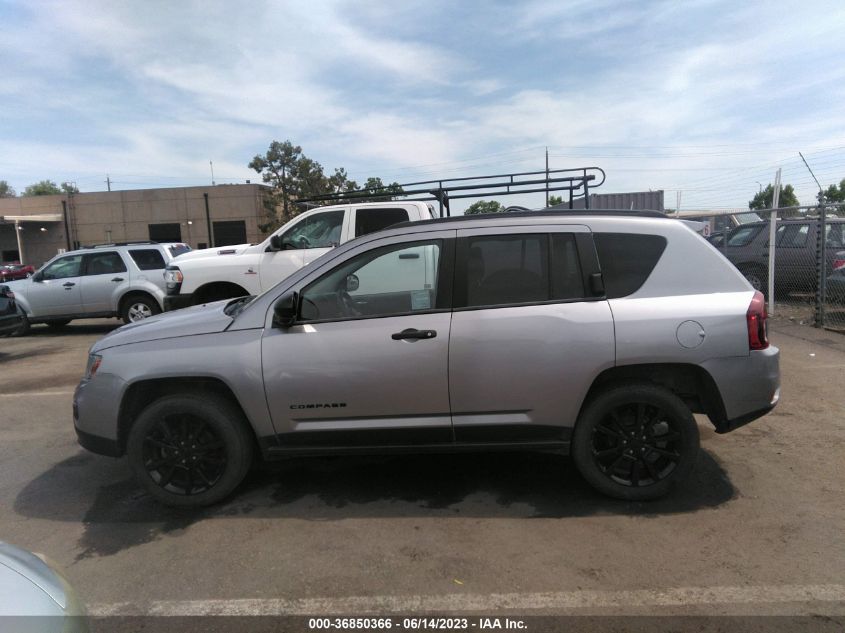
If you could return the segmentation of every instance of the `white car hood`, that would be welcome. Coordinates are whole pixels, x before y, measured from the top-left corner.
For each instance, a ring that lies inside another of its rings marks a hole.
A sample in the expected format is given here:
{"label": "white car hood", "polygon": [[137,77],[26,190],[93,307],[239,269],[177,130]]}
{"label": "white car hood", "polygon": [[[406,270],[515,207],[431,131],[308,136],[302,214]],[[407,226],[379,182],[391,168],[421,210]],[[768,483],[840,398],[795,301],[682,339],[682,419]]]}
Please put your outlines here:
{"label": "white car hood", "polygon": [[178,265],[183,262],[196,259],[216,257],[219,256],[223,257],[243,254],[253,244],[240,244],[238,245],[231,245],[197,250],[193,250],[178,256],[171,261],[170,265]]}

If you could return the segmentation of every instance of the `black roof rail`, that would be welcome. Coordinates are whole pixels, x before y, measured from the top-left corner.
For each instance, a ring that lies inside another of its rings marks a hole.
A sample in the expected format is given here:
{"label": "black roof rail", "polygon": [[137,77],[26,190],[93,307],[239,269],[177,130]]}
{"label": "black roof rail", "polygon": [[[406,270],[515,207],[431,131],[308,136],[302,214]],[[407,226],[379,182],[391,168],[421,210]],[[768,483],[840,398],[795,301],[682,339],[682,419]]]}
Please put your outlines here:
{"label": "black roof rail", "polygon": [[80,249],[87,249],[100,248],[124,246],[145,245],[156,244],[160,244],[160,242],[147,240],[137,240],[139,241],[123,242],[118,242],[104,243],[88,245],[80,247]]}
{"label": "black roof rail", "polygon": [[514,211],[495,213],[452,216],[420,221],[398,223],[390,226],[389,229],[408,226],[415,226],[423,224],[435,224],[455,222],[478,219],[489,220],[500,219],[504,217],[538,217],[583,216],[611,216],[674,219],[662,212],[654,210],[625,210],[589,209],[527,210],[523,211],[513,207]]}

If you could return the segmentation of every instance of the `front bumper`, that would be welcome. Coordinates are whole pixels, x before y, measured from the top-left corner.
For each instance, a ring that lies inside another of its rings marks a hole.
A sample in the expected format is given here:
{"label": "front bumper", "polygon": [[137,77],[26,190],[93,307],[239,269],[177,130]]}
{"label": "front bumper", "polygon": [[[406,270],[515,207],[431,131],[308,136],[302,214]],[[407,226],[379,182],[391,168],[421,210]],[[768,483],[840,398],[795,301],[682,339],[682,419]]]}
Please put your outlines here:
{"label": "front bumper", "polygon": [[119,440],[119,403],[121,402],[125,383],[114,375],[98,373],[93,380],[82,380],[76,388],[73,398],[73,422],[79,445],[97,454],[118,457],[124,453]]}
{"label": "front bumper", "polygon": [[166,295],[164,298],[164,311],[172,311],[194,306],[194,298],[193,294],[175,294],[173,295]]}

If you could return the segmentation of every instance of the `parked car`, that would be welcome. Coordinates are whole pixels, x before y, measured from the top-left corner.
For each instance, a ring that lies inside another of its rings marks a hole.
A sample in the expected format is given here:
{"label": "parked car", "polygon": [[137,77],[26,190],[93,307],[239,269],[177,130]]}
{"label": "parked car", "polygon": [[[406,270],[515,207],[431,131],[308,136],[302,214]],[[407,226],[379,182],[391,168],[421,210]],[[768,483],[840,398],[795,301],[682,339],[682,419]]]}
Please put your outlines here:
{"label": "parked car", "polygon": [[[776,231],[775,279],[776,292],[813,292],[817,285],[816,258],[819,220],[814,218],[779,219]],[[769,222],[764,221],[745,224],[730,231],[726,245],[719,246],[719,250],[736,266],[754,288],[766,293],[768,285]],[[828,272],[833,271],[834,261],[841,257],[838,253],[845,245],[843,230],[845,218],[828,218],[825,245],[825,259]]]}
{"label": "parked car", "polygon": [[37,631],[42,632],[84,633],[88,631],[86,611],[72,587],[57,568],[45,558],[4,542],[0,542],[0,619],[3,623],[3,631],[11,633]]}
{"label": "parked car", "polygon": [[60,327],[77,318],[106,317],[119,317],[129,324],[162,312],[165,287],[163,275],[166,264],[179,254],[191,250],[186,244],[176,243],[137,242],[101,245],[59,254],[29,278],[8,283],[25,317],[18,334],[26,334],[31,323],[45,323],[50,326]]}
{"label": "parked car", "polygon": [[706,413],[718,433],[726,433],[769,412],[779,400],[779,351],[768,343],[764,300],[732,265],[690,228],[659,213],[585,211],[458,217],[404,224],[342,244],[258,296],[216,302],[122,327],[92,345],[85,374],[74,394],[72,417],[81,446],[112,457],[125,455],[138,481],[155,499],[175,506],[200,506],[220,501],[237,487],[257,454],[269,459],[316,454],[537,449],[569,453],[585,479],[602,493],[628,500],[654,499],[668,492],[691,472],[699,447],[699,430],[692,413]]}
{"label": "parked car", "polygon": [[7,285],[0,285],[0,336],[6,336],[19,330],[23,321],[23,315],[18,309],[14,294]]}
{"label": "parked car", "polygon": [[429,203],[417,201],[390,201],[374,203],[349,203],[316,208],[295,217],[259,244],[248,244],[196,250],[177,258],[168,265],[166,273],[167,285],[166,310],[173,310],[217,300],[257,294],[275,284],[336,246],[357,237],[380,230],[401,222],[424,220],[435,217],[433,208]]}
{"label": "parked car", "polygon": [[0,282],[10,281],[20,279],[24,279],[32,276],[35,271],[34,267],[30,265],[14,264],[4,264],[0,266]]}

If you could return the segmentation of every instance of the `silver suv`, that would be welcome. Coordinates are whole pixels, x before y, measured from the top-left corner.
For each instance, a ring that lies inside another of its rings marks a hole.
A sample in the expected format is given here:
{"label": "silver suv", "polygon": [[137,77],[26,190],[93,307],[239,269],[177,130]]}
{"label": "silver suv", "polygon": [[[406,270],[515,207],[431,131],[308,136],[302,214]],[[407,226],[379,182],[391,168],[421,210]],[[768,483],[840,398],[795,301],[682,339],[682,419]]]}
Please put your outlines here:
{"label": "silver suv", "polygon": [[31,323],[44,323],[53,327],[60,327],[77,318],[108,317],[120,317],[127,323],[135,322],[162,312],[166,288],[163,275],[166,266],[174,257],[191,250],[188,245],[181,243],[135,242],[99,245],[59,254],[48,262],[29,278],[6,283],[13,291],[25,319],[17,335],[27,334]]}
{"label": "silver suv", "polygon": [[653,499],[666,493],[692,470],[699,447],[699,430],[692,413],[705,413],[720,434],[767,414],[779,400],[778,350],[768,344],[764,299],[718,251],[680,221],[644,212],[567,213],[463,217],[410,223],[358,238],[331,251],[262,294],[195,307],[120,328],[91,346],[86,374],[75,392],[73,416],[80,444],[92,451],[113,456],[125,455],[139,482],[157,499],[171,505],[196,506],[214,503],[234,491],[254,460],[327,453],[533,449],[569,453],[585,479],[603,493],[627,500]]}

